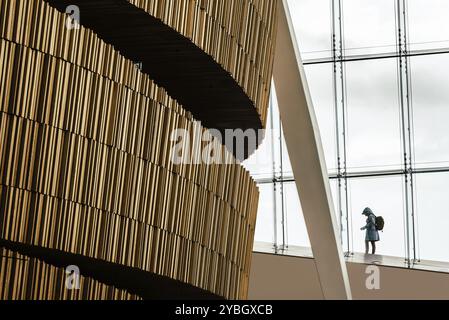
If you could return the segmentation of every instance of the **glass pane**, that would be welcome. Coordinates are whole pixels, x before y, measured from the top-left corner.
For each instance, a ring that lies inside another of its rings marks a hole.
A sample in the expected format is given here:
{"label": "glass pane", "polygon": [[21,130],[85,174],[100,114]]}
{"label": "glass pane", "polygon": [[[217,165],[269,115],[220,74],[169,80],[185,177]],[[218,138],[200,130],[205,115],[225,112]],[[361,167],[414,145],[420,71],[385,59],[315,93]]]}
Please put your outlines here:
{"label": "glass pane", "polygon": [[276,177],[280,176],[282,163],[281,162],[282,157],[281,146],[281,123],[276,93],[275,89],[273,84],[272,89],[272,96],[273,94],[272,103],[272,110],[271,108],[272,116],[272,139],[273,143],[272,147],[274,166],[274,173]]}
{"label": "glass pane", "polygon": [[438,173],[434,174],[416,174],[416,202],[419,248],[420,258],[425,260],[444,261],[449,261],[449,200],[448,196],[449,182],[449,173]]}
{"label": "glass pane", "polygon": [[335,173],[337,169],[336,127],[335,108],[333,84],[333,66],[330,64],[319,64],[317,65],[309,65],[305,67],[307,78],[316,116],[318,123],[328,171],[331,173]]}
{"label": "glass pane", "polygon": [[353,251],[365,253],[365,231],[360,230],[366,223],[366,217],[361,214],[366,207],[370,207],[376,216],[383,216],[385,220],[385,228],[384,232],[380,232],[380,242],[377,243],[377,254],[393,256],[404,257],[405,253],[404,201],[403,192],[404,185],[402,176],[396,177],[375,178],[363,179],[353,179],[349,180],[350,211],[352,223]]}
{"label": "glass pane", "polygon": [[397,68],[396,59],[386,59],[384,60],[350,62],[346,64],[347,76],[347,163],[349,171],[388,169],[397,169],[401,167],[402,160],[401,127],[400,109],[398,99]]}
{"label": "glass pane", "polygon": [[[330,179],[329,181],[331,190],[332,202],[337,221],[337,228],[341,238],[340,241],[345,239],[346,231],[346,223],[342,224],[341,218],[341,214],[339,210],[338,199],[338,191],[339,193],[338,184],[338,179]],[[344,251],[347,247],[347,243],[345,246],[346,241],[344,242],[339,242],[343,244]]]}
{"label": "glass pane", "polygon": [[288,241],[288,246],[295,246],[310,247],[310,241],[308,237],[308,234],[297,190],[295,182],[289,182],[284,184],[284,207],[286,214]]}
{"label": "glass pane", "polygon": [[415,159],[417,168],[418,167],[449,166],[449,137],[448,133],[449,115],[449,54],[440,55],[413,57],[411,58],[412,68],[414,127]]}
{"label": "glass pane", "polygon": [[344,34],[346,51],[345,55],[375,54],[378,53],[387,53],[396,52],[396,33],[395,1],[389,0],[343,0],[344,30]]}
{"label": "glass pane", "polygon": [[[337,169],[337,160],[336,139],[335,135],[336,129],[336,124],[334,106],[333,81],[333,74],[332,65],[328,64],[319,64],[317,65],[309,65],[305,67],[308,83],[314,106],[316,116],[320,131],[320,136],[323,148],[328,171],[331,174],[336,173]],[[284,136],[282,134],[282,161],[284,177],[293,177],[292,169]]]}
{"label": "glass pane", "polygon": [[449,1],[445,0],[408,0],[408,29],[410,45],[411,50],[434,49],[449,48],[449,21],[448,17],[449,9]]}
{"label": "glass pane", "polygon": [[293,171],[291,163],[289,156],[288,150],[283,131],[282,132],[281,140],[282,142],[282,146],[281,150],[282,154],[282,161],[283,177],[288,179],[289,178],[293,178]]}
{"label": "glass pane", "polygon": [[260,242],[274,243],[274,217],[275,213],[274,194],[274,188],[273,184],[269,183],[270,184],[259,184],[259,190],[260,194],[257,220],[255,234],[255,241]]}
{"label": "glass pane", "polygon": [[330,57],[332,56],[331,17],[331,0],[288,0],[288,3],[298,42],[302,57],[304,60],[308,59]]}
{"label": "glass pane", "polygon": [[[243,162],[243,166],[249,171],[255,181],[263,179],[272,178],[274,175],[274,169],[273,165],[274,158],[273,145],[273,141],[278,141],[278,137],[272,136],[277,134],[273,130],[272,125],[271,109],[268,113],[268,118],[266,128],[266,132],[264,140],[258,149],[254,153],[250,158]],[[273,108],[273,104],[271,104],[270,109]]]}
{"label": "glass pane", "polygon": [[[306,225],[305,222],[302,209],[295,182],[284,183],[284,209],[286,213],[286,217],[288,241],[288,246],[296,246],[309,247],[311,246]],[[337,208],[337,182],[334,180],[330,181],[332,200],[332,204]],[[338,225],[340,220],[336,208],[335,212],[337,216]]]}
{"label": "glass pane", "polygon": [[340,226],[340,212],[337,210],[339,209],[338,202],[338,180],[336,179],[330,179],[329,181],[331,190],[332,202],[332,203],[334,207],[334,211],[337,217],[339,226]]}

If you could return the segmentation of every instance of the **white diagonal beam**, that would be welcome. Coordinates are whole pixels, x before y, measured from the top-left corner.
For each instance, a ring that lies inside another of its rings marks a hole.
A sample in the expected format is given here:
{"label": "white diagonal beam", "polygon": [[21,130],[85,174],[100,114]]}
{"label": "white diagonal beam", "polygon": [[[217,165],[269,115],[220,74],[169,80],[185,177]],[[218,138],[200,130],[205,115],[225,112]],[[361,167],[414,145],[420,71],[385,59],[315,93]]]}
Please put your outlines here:
{"label": "white diagonal beam", "polygon": [[277,43],[274,67],[274,79],[281,118],[288,150],[310,240],[323,293],[325,299],[351,299],[351,292],[343,252],[337,227],[337,221],[333,206],[322,145],[313,106],[290,15],[286,0],[278,0],[278,25]]}

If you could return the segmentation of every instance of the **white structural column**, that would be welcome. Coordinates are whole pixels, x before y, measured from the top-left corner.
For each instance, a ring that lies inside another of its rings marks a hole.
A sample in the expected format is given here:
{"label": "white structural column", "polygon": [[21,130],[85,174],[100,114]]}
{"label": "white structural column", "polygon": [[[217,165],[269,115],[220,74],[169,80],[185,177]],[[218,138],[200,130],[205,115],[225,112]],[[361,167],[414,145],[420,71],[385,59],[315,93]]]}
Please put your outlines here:
{"label": "white structural column", "polygon": [[343,253],[337,227],[337,221],[333,206],[322,145],[311,97],[309,91],[303,65],[301,60],[288,7],[287,0],[278,0],[279,24],[274,70],[274,79],[281,118],[288,150],[308,232],[319,276],[324,298],[336,300],[351,299],[351,291]]}

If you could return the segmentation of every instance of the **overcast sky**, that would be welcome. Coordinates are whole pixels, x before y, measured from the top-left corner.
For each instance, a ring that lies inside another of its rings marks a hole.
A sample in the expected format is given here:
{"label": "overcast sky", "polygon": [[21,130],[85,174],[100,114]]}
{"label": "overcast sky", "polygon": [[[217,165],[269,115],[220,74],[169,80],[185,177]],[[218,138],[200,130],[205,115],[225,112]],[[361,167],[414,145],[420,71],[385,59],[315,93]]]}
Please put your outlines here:
{"label": "overcast sky", "polygon": [[[400,126],[401,121],[398,94],[397,59],[385,59],[346,63],[346,76],[348,120],[348,168],[354,171],[400,168],[403,156]],[[413,109],[415,158],[417,167],[449,166],[449,54],[415,57],[410,60],[412,80],[411,86]],[[359,212],[367,206],[386,218],[387,224],[378,252],[388,255],[404,256],[404,220],[403,177],[389,177],[387,178],[359,179],[350,182],[350,200],[355,251],[364,251],[364,233],[358,230],[365,223]],[[395,52],[395,0],[343,0],[343,6],[346,55]],[[425,259],[449,261],[449,173],[441,174],[422,174],[416,177],[416,208],[418,216],[418,234],[421,257]],[[303,59],[329,57],[331,53],[331,0],[290,0],[289,3],[299,44]],[[449,0],[408,0],[408,25],[410,46],[412,50],[449,48]],[[321,132],[328,167],[331,172],[336,166],[335,128],[332,66],[327,64],[306,66],[307,76]],[[296,245],[309,245],[299,203],[294,184],[287,186],[285,195],[289,227],[289,242]],[[261,241],[272,241],[273,215],[274,210],[272,186],[263,186],[256,240]],[[247,165],[256,178],[272,175],[271,140],[269,136],[258,152],[266,162],[262,165]],[[279,147],[275,136],[275,153],[279,154]],[[286,162],[285,166],[287,176],[291,167]],[[275,119],[279,116],[275,109]],[[334,193],[336,185],[331,185]]]}

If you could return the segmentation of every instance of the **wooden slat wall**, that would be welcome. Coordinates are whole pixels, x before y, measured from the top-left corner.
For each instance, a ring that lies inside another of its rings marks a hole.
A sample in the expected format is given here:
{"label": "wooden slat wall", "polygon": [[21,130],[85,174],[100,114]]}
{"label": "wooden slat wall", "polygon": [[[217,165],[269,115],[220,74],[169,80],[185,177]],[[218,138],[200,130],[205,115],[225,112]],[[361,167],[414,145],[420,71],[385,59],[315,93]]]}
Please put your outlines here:
{"label": "wooden slat wall", "polygon": [[275,44],[275,37],[277,29],[277,0],[128,0],[129,2],[153,15],[185,36],[210,55],[229,72],[245,91],[255,105],[264,125],[267,119]]}
{"label": "wooden slat wall", "polygon": [[[227,165],[213,164],[174,165],[170,160],[170,134],[175,129],[188,129],[193,140],[190,150],[207,144],[200,139],[205,130],[165,92],[91,32],[83,28],[69,31],[65,27],[65,17],[40,0],[18,1],[0,0],[0,238],[88,256],[143,269],[191,284],[230,299],[246,298],[259,191],[248,173],[232,159]],[[214,140],[215,150],[221,149],[224,158],[233,159],[220,142]]]}
{"label": "wooden slat wall", "polygon": [[79,280],[80,290],[67,290],[65,284],[67,276],[64,269],[58,268],[45,263],[37,259],[28,257],[8,250],[0,247],[0,300],[84,300],[88,299],[93,300],[141,300],[141,298],[125,291],[99,282],[93,279],[80,275]]}

